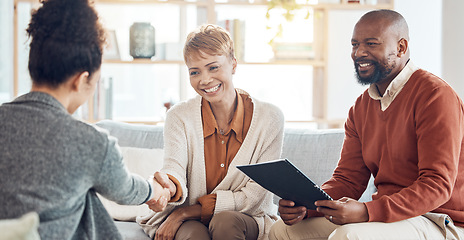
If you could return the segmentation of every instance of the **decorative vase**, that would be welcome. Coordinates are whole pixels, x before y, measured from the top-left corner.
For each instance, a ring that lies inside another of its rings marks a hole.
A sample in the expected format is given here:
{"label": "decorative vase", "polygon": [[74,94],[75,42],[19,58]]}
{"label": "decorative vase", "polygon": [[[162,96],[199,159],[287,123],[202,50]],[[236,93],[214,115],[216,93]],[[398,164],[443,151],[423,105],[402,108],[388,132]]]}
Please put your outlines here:
{"label": "decorative vase", "polygon": [[146,22],[134,22],[130,28],[130,55],[135,58],[152,58],[155,54],[155,29],[150,23]]}

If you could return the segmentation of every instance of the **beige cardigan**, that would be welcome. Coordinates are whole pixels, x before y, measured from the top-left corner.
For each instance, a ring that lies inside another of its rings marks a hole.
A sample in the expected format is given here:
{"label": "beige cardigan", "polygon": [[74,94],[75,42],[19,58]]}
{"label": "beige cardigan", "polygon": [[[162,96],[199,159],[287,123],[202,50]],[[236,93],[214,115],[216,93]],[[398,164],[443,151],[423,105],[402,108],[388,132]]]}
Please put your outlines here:
{"label": "beige cardigan", "polygon": [[[273,195],[264,189],[241,172],[234,166],[262,162],[280,158],[281,154],[283,141],[284,119],[282,112],[274,105],[262,102],[252,98],[254,109],[250,127],[242,145],[231,164],[225,178],[213,191],[217,196],[215,213],[227,210],[238,211],[251,216],[256,220],[259,228],[259,234],[258,239],[266,239],[272,224],[277,218],[277,208],[273,201]],[[158,213],[151,212],[148,216],[137,217],[137,221],[149,236],[153,237],[158,227],[177,206],[196,204],[198,198],[207,194],[206,186],[203,130],[201,112],[201,96],[197,97],[175,105],[167,114],[164,130],[164,148],[165,154],[163,172],[170,174],[179,180],[184,194],[178,202],[170,203],[164,212]]]}

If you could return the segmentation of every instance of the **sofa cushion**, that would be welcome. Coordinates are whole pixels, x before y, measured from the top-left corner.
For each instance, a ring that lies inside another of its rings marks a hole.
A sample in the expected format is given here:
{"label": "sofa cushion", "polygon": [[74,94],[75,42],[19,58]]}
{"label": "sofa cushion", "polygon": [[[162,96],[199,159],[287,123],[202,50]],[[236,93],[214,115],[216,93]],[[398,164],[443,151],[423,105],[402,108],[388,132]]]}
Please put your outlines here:
{"label": "sofa cushion", "polygon": [[344,137],[344,133],[343,129],[312,130],[306,129],[295,129],[287,128],[285,131],[282,158],[286,158],[290,161],[317,184],[320,185],[329,179],[332,175],[333,171],[337,165],[339,159]]}
{"label": "sofa cushion", "polygon": [[134,222],[119,221],[115,221],[115,224],[123,237],[124,240],[149,240],[151,239],[142,229],[138,223]]}
{"label": "sofa cushion", "polygon": [[22,240],[39,240],[40,238],[38,231],[39,222],[39,218],[38,214],[34,212],[30,212],[16,219],[8,219],[0,220],[0,240],[9,240],[13,239]]}
{"label": "sofa cushion", "polygon": [[[284,141],[282,153],[282,158],[287,158],[316,183],[320,185],[330,178],[338,162],[344,138],[344,129],[320,129],[316,130],[312,129],[294,128],[285,127]],[[125,123],[112,120],[103,120],[95,124],[106,129],[114,136],[119,139],[119,145],[127,147],[150,148],[163,148],[163,126],[159,125],[141,125]],[[376,191],[374,184],[372,177],[367,190],[359,201],[371,201],[371,195]],[[274,200],[276,204],[279,198],[275,196]]]}
{"label": "sofa cushion", "polygon": [[[330,178],[338,163],[344,139],[344,129],[320,129],[316,130],[306,129],[299,129],[285,128],[284,143],[282,154],[282,157],[288,159],[318,185],[322,184]],[[366,190],[358,201],[365,202],[372,200],[372,195],[376,190],[374,184],[372,175]],[[273,202],[277,203],[279,199],[276,195]]]}
{"label": "sofa cushion", "polygon": [[102,120],[95,125],[101,127],[109,131],[110,135],[117,137],[119,146],[127,147],[148,148],[157,148],[162,149],[164,144],[163,139],[163,126],[157,125],[152,125],[134,124],[122,122],[111,120]]}
{"label": "sofa cushion", "polygon": [[[130,147],[121,147],[122,152],[125,164],[130,172],[135,173],[145,178],[147,178],[155,173],[155,172],[160,170],[163,164],[164,153],[163,149],[154,149]],[[120,205],[101,196],[99,196],[103,204],[113,219],[123,221],[134,221],[137,216],[145,215],[149,213],[149,209],[146,204],[138,205]]]}

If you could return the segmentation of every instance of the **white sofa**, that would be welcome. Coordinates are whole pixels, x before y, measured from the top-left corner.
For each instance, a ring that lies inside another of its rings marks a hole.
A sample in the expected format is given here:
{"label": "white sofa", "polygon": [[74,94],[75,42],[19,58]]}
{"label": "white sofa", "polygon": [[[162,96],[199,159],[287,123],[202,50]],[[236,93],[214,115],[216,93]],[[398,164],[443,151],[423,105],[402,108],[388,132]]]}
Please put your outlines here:
{"label": "white sofa", "polygon": [[[286,128],[284,135],[284,143],[283,147],[282,158],[287,158],[315,182],[319,185],[329,179],[339,159],[342,144],[344,137],[344,129],[315,130]],[[119,139],[119,145],[120,145],[130,171],[136,172],[146,177],[155,170],[160,168],[162,164],[163,150],[163,126],[129,124],[110,120],[102,120],[95,125],[106,129],[114,136]],[[143,214],[148,210],[147,205],[135,206],[120,206],[103,199],[103,202],[114,219],[117,226],[125,239],[149,239],[139,226],[134,221],[136,215]],[[375,188],[371,179],[368,188],[359,201],[368,201]],[[277,195],[274,202],[278,201]]]}

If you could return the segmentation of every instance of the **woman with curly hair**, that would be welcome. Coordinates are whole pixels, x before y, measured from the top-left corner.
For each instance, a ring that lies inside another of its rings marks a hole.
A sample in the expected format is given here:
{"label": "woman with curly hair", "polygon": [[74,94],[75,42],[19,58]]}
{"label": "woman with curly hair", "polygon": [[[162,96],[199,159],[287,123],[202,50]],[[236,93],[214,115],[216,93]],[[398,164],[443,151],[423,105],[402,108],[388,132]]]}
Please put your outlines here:
{"label": "woman with curly hair", "polygon": [[115,138],[110,137],[107,133],[72,117],[72,113],[92,95],[100,76],[103,45],[105,41],[104,30],[98,21],[98,16],[87,0],[43,0],[43,6],[33,13],[27,32],[31,38],[29,60],[29,70],[32,80],[32,88],[30,92],[0,106],[0,219],[17,218],[29,212],[36,212],[40,217],[39,234],[42,239],[122,239],[113,221],[96,195],[98,193],[121,204],[137,205],[149,201],[161,210],[167,203],[169,191],[163,189],[157,183],[129,173],[125,167]]}

